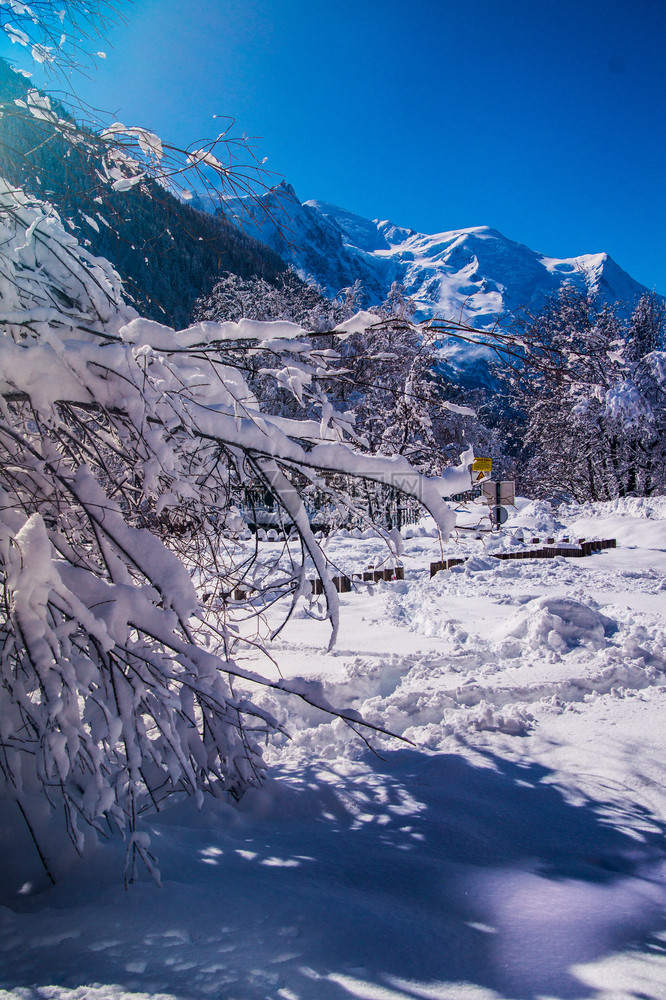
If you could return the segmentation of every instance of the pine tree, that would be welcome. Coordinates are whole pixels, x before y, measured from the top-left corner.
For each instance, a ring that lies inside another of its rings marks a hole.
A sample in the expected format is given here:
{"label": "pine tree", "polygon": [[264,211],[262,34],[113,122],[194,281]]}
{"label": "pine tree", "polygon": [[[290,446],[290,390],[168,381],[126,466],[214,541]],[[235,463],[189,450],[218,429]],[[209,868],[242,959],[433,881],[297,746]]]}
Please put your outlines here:
{"label": "pine tree", "polygon": [[526,479],[538,492],[569,495],[578,500],[607,500],[633,493],[649,493],[666,489],[664,421],[664,386],[663,351],[654,349],[664,344],[664,308],[655,296],[643,296],[626,324],[619,319],[619,312],[607,305],[601,306],[584,294],[567,288],[531,321],[525,333],[523,357],[518,370],[518,402],[525,414],[524,436]]}

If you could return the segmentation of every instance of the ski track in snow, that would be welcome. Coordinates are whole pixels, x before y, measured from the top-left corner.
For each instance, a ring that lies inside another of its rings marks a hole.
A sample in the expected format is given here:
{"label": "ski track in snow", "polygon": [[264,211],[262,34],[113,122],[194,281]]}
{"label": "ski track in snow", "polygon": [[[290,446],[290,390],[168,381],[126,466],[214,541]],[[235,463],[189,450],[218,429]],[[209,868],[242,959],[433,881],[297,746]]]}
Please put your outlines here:
{"label": "ski track in snow", "polygon": [[[282,673],[320,681],[329,702],[354,708],[372,722],[410,739],[417,747],[380,737],[373,741],[382,757],[373,756],[353,729],[300,702],[266,693],[259,699],[287,725],[293,739],[276,738],[265,751],[272,775],[263,789],[249,792],[237,809],[212,801],[199,813],[187,802],[145,821],[162,871],[162,890],[146,879],[126,892],[122,887],[122,847],[102,846],[84,863],[75,861],[51,890],[27,859],[5,883],[0,912],[0,1000],[274,1000],[539,1000],[666,1000],[666,795],[664,791],[666,692],[666,500],[629,500],[552,511],[543,503],[522,504],[507,527],[531,533],[618,537],[618,547],[581,560],[497,561],[489,553],[516,544],[511,534],[448,542],[445,553],[469,555],[467,564],[428,579],[427,564],[442,555],[428,523],[405,531],[405,582],[383,583],[343,596],[339,643],[327,654],[327,627],[299,609],[274,646]],[[337,533],[325,543],[329,556],[347,573],[383,558],[378,541]]]}

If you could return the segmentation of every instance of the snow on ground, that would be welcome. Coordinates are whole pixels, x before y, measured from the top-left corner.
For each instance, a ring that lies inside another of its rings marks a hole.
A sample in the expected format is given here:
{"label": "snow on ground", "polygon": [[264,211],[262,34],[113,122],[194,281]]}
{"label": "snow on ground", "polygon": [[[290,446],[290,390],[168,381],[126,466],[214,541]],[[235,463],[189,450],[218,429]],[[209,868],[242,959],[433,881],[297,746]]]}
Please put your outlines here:
{"label": "snow on ground", "polygon": [[[76,863],[51,890],[34,877],[5,895],[0,913],[0,999],[5,1000],[143,1000],[147,998],[269,1000],[531,1000],[557,998],[665,1000],[666,988],[666,499],[636,500],[561,508],[523,501],[502,535],[462,536],[447,543],[444,554],[467,556],[467,563],[429,579],[428,563],[442,554],[428,521],[405,531],[405,579],[343,594],[339,644],[327,653],[328,629],[301,608],[275,643],[274,656],[284,676],[304,676],[334,703],[347,705],[412,742],[375,738],[376,756],[352,729],[291,698],[262,697],[294,735],[265,748],[272,774],[264,789],[248,793],[237,809],[210,801],[200,813],[185,802],[145,822],[161,864],[163,888],[148,879],[124,891],[120,846],[101,847],[85,864]],[[498,561],[489,553],[515,547],[520,526],[526,535],[617,537],[619,547],[582,559]],[[344,572],[360,571],[383,556],[378,540],[339,533],[327,540],[327,553]]]}

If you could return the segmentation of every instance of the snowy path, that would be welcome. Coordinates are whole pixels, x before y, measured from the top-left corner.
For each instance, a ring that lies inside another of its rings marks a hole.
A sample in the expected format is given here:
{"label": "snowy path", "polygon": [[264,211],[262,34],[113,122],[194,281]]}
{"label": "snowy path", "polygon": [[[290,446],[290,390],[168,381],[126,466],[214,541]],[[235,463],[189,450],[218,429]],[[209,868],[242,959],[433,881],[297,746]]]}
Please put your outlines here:
{"label": "snowy path", "polygon": [[[275,648],[283,673],[321,682],[327,696],[412,739],[420,749],[381,740],[380,760],[346,726],[291,701],[265,698],[295,736],[266,750],[275,775],[262,791],[249,793],[237,811],[211,802],[198,814],[188,804],[170,809],[149,824],[165,887],[159,890],[148,880],[125,893],[121,885],[122,851],[106,847],[83,868],[75,865],[54,890],[5,899],[0,916],[0,999],[135,1000],[145,997],[311,1000],[534,1000],[541,999],[666,1000],[666,505],[626,501],[623,506],[566,512],[566,522],[582,533],[618,537],[620,548],[581,560],[497,562],[472,541],[463,543],[473,557],[465,567],[428,579],[423,570],[438,553],[435,539],[421,535],[406,541],[406,580],[342,597],[342,626],[337,650],[325,654],[326,628],[303,615],[290,624]],[[343,568],[372,560],[374,542],[335,536],[329,548]],[[533,530],[553,531],[544,507],[533,504],[514,519]]]}

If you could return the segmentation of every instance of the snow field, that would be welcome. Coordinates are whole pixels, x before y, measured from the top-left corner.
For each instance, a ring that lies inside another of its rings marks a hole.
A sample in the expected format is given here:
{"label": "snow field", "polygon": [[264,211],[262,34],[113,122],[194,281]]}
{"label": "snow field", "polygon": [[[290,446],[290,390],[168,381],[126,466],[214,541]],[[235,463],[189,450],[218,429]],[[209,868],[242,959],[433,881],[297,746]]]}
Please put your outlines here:
{"label": "snow field", "polygon": [[[328,701],[348,704],[372,722],[435,749],[449,736],[472,729],[524,734],[534,728],[533,708],[553,712],[603,694],[626,695],[661,682],[664,668],[664,619],[658,614],[648,620],[644,612],[663,607],[664,561],[635,569],[636,550],[609,550],[584,562],[564,559],[501,563],[488,554],[510,545],[510,532],[476,541],[468,536],[448,544],[444,555],[467,556],[466,564],[427,578],[428,562],[440,556],[438,541],[426,527],[404,529],[405,581],[358,588],[358,593],[341,596],[344,612],[339,644],[328,657],[312,655],[318,641],[323,644],[326,625],[312,623],[304,609],[282,634],[274,649],[283,674],[305,674],[323,683]],[[297,705],[286,708],[273,698],[271,707],[295,732],[291,747],[313,740],[321,753],[328,738],[332,741],[326,752],[335,753],[355,736],[335,722],[323,722],[313,709],[301,713]],[[340,532],[327,541],[328,556],[345,574],[379,561],[384,554],[373,537],[357,539]],[[511,520],[514,529],[522,524],[543,533],[558,530],[555,521],[529,506]],[[634,517],[594,523],[596,528],[610,528],[622,537],[640,532]],[[352,635],[372,636],[372,652],[356,647]],[[662,547],[666,548],[663,520],[653,526]],[[602,612],[611,591],[617,599]],[[313,718],[321,725],[307,725]]]}
{"label": "snow field", "polygon": [[[374,737],[378,758],[349,726],[293,699],[266,692],[259,700],[283,721],[294,738],[277,737],[264,749],[271,776],[263,789],[250,791],[236,808],[209,801],[199,813],[189,801],[144,820],[161,867],[163,890],[147,880],[124,892],[121,881],[123,846],[107,845],[66,873],[55,889],[7,898],[0,912],[0,994],[1,1000],[200,1000],[275,1000],[536,1000],[542,998],[611,1000],[666,999],[666,801],[664,774],[666,691],[666,501],[635,501],[553,510],[544,504],[520,504],[503,537],[451,539],[444,554],[470,556],[466,564],[428,578],[428,563],[442,555],[430,522],[403,531],[405,580],[366,586],[342,596],[338,645],[326,653],[329,625],[313,620],[303,602],[272,650],[282,675],[311,685],[333,704],[349,707],[416,744]],[[521,526],[531,531],[617,537],[619,547],[586,558],[501,562],[490,557]],[[377,561],[387,552],[376,539],[340,532],[327,539],[326,552],[346,574]]]}

